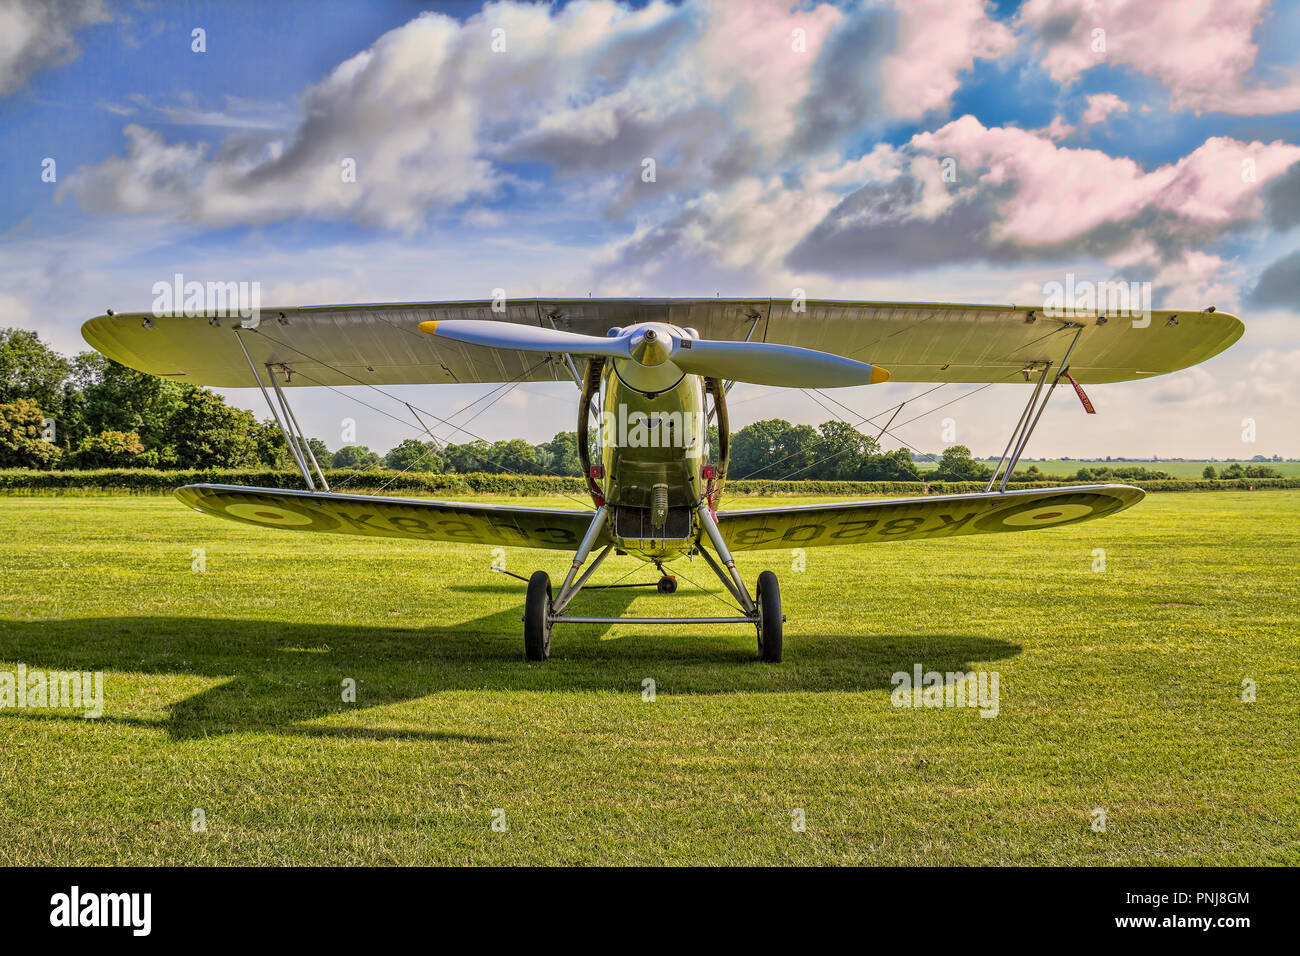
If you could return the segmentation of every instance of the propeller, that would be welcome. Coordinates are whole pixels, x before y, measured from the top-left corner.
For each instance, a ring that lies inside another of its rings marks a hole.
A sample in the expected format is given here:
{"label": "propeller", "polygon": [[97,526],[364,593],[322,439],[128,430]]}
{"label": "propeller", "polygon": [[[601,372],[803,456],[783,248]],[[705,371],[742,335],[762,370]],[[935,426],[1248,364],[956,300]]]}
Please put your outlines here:
{"label": "propeller", "polygon": [[769,343],[698,339],[673,326],[657,324],[610,330],[609,336],[601,337],[508,322],[478,320],[422,321],[421,331],[458,342],[494,348],[538,352],[590,355],[631,361],[648,368],[671,362],[684,373],[779,387],[840,387],[879,383],[890,379],[886,369],[821,351]]}

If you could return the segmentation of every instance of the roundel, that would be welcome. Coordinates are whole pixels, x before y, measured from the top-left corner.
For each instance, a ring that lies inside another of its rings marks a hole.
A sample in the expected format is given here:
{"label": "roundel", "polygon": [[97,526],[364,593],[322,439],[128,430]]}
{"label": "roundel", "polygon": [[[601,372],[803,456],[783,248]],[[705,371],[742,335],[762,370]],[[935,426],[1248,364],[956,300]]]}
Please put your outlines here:
{"label": "roundel", "polygon": [[205,510],[213,511],[234,519],[265,526],[307,530],[335,530],[340,523],[333,517],[299,506],[280,501],[272,502],[253,502],[229,500],[222,498],[210,498],[204,501]]}
{"label": "roundel", "polygon": [[1121,503],[1118,499],[1105,495],[1082,493],[1006,507],[983,517],[975,523],[982,531],[1019,530],[1069,523],[1104,515],[1120,507]]}

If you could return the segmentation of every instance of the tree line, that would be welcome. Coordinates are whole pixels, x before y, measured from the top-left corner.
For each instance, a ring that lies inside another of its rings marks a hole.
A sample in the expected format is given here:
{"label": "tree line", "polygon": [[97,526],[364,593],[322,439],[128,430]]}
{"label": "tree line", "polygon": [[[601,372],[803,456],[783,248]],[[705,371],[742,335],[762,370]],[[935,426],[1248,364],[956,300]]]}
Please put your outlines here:
{"label": "tree line", "polygon": [[[207,389],[139,372],[89,350],[67,359],[26,329],[0,329],[0,467],[52,469],[137,468],[186,469],[265,467],[279,469],[295,467],[283,437],[273,420],[228,405],[221,396]],[[576,432],[560,432],[550,441],[535,445],[521,439],[442,445],[408,439],[381,455],[362,445],[346,445],[332,451],[318,437],[307,440],[322,468],[388,468],[397,470],[579,475]]]}

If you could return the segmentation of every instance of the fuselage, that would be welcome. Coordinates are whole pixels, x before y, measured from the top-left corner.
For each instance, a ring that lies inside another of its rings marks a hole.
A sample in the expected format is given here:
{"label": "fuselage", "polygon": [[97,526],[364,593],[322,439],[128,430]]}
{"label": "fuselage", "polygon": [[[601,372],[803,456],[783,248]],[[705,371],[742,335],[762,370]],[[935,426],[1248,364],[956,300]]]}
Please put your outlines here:
{"label": "fuselage", "polygon": [[707,387],[704,377],[687,374],[668,361],[659,347],[671,326],[649,323],[634,328],[646,331],[633,350],[633,358],[606,360],[600,370],[598,400],[591,404],[599,419],[594,429],[598,468],[592,469],[593,496],[610,509],[610,529],[616,549],[647,561],[663,562],[695,551],[701,531],[696,510],[712,484],[705,476],[710,465],[715,468],[712,488],[721,477],[709,455]]}

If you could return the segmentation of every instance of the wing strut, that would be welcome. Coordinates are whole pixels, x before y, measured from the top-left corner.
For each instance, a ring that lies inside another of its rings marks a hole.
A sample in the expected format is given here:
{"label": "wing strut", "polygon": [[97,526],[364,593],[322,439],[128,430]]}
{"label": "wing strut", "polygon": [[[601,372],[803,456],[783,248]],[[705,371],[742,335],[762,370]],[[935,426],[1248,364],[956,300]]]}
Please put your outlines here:
{"label": "wing strut", "polygon": [[[1054,390],[1062,377],[1068,371],[1070,355],[1083,330],[1083,325],[1078,325],[1075,335],[1058,367],[1052,382],[1031,417],[1030,413],[1043,386],[1050,362],[1045,364],[1033,393],[1012,436],[1015,446],[1014,451],[1001,477],[998,492],[1005,492],[1007,483],[1025,448]],[[994,483],[998,478],[998,469],[994,473],[985,491],[991,491]],[[1008,455],[1004,449],[1003,460]],[[1003,466],[1000,459],[998,468]],[[1012,447],[1009,441],[1008,448]]]}
{"label": "wing strut", "polygon": [[324,491],[329,492],[329,485],[314,455],[306,438],[303,434],[276,378],[273,366],[268,363],[266,367],[268,376],[280,406],[279,411],[266,388],[239,334],[236,330],[235,336],[248,363],[257,385],[268,405],[275,421],[286,441],[286,445],[299,469],[309,491],[316,491],[316,484],[307,465],[308,459],[314,468]]}
{"label": "wing strut", "polygon": [[[1050,367],[1050,362],[1045,362],[1042,369],[1035,387],[1014,429],[991,477],[985,491],[991,492],[1001,472],[1002,467],[1022,430],[1038,398]],[[1026,377],[1029,372],[1026,368]]]}

